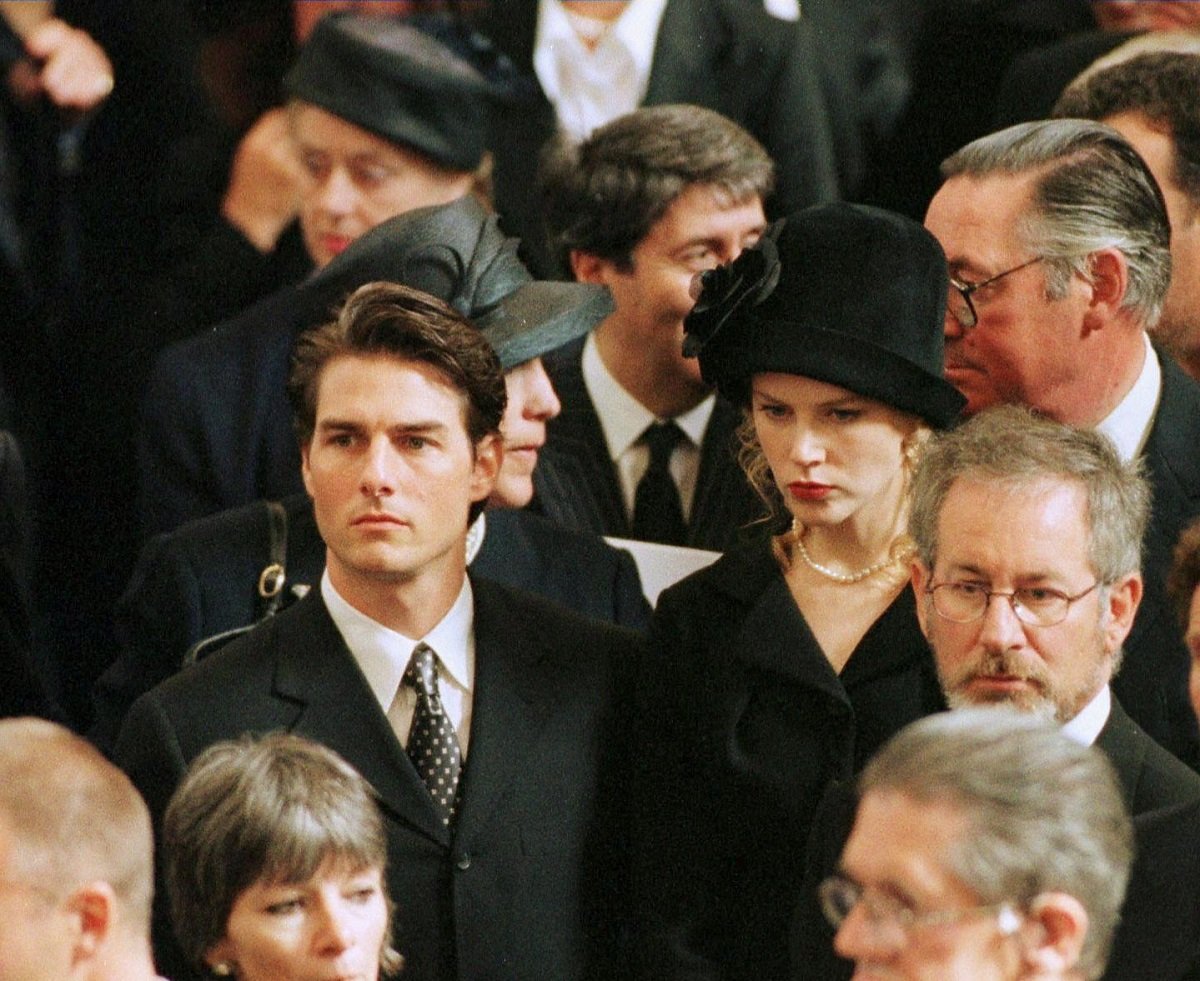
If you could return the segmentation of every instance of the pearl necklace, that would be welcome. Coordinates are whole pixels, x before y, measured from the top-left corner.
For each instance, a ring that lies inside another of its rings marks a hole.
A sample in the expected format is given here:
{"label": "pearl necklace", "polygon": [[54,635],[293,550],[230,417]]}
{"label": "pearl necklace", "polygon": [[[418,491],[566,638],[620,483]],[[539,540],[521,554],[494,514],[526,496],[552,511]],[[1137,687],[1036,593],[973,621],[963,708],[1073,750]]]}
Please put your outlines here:
{"label": "pearl necklace", "polygon": [[846,585],[853,584],[866,580],[892,565],[895,561],[895,556],[890,554],[887,558],[858,571],[853,573],[847,574],[840,573],[815,561],[808,552],[803,542],[802,536],[797,536],[794,541],[795,548],[803,562],[811,569],[821,575],[835,582]]}

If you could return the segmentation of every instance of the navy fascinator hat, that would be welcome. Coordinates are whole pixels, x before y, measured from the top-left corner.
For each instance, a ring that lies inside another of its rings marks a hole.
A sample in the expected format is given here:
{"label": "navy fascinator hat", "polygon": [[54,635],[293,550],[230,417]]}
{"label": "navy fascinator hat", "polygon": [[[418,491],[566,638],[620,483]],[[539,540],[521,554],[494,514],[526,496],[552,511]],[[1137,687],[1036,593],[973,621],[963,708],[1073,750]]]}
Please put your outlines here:
{"label": "navy fascinator hat", "polygon": [[758,244],[743,251],[734,262],[701,275],[696,305],[685,322],[684,353],[698,357],[703,378],[736,403],[747,402],[751,377],[756,373],[777,372],[801,375],[834,384],[920,417],[936,428],[947,428],[957,420],[966,400],[943,376],[943,327],[949,278],[945,255],[935,238],[914,220],[869,206],[839,203],[811,207],[772,224]]}

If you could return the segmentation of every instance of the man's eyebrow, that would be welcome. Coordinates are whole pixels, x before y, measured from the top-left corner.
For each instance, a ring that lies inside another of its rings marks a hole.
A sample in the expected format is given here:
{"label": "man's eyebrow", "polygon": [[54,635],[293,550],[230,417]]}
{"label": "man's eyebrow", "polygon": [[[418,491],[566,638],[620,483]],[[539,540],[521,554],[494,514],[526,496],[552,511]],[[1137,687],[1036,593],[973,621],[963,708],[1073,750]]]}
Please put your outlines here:
{"label": "man's eyebrow", "polygon": [[[438,420],[425,420],[418,419],[410,421],[397,421],[386,426],[388,432],[431,432],[444,431],[448,428],[446,424]],[[330,417],[319,421],[316,428],[320,430],[339,430],[344,431],[363,430],[368,428],[367,424],[358,420]]]}
{"label": "man's eyebrow", "polygon": [[987,272],[984,268],[975,261],[967,258],[956,257],[948,260],[947,265],[951,275],[958,276],[964,272],[982,278],[986,278]]}
{"label": "man's eyebrow", "polygon": [[[1057,572],[1034,570],[1015,574],[1009,577],[1015,583],[1027,585],[1031,583],[1042,583],[1059,581],[1061,577]],[[977,566],[970,563],[952,563],[947,564],[947,574],[967,575],[991,582],[992,576]]]}

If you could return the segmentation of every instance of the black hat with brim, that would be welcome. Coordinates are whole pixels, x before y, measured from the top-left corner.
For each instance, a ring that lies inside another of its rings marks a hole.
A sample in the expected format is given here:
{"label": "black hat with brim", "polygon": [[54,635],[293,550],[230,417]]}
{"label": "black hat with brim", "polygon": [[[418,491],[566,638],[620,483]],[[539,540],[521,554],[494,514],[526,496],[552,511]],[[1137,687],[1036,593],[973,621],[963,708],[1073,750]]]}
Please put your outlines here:
{"label": "black hat with brim", "polygon": [[922,418],[936,428],[947,428],[957,420],[966,400],[943,376],[943,331],[948,282],[947,262],[939,244],[921,225],[905,217],[867,206],[840,203],[809,208],[773,225],[758,245],[744,251],[734,263],[703,274],[697,303],[686,323],[686,351],[698,355],[703,377],[732,399],[745,402],[753,375],[767,372],[797,374],[834,384]]}
{"label": "black hat with brim", "polygon": [[485,152],[493,100],[502,94],[503,86],[487,73],[497,74],[498,56],[482,38],[475,44],[444,44],[445,31],[438,21],[400,20],[393,17],[371,17],[338,11],[320,19],[283,81],[286,94],[321,108],[391,142],[413,148],[442,167],[470,172],[479,165]]}

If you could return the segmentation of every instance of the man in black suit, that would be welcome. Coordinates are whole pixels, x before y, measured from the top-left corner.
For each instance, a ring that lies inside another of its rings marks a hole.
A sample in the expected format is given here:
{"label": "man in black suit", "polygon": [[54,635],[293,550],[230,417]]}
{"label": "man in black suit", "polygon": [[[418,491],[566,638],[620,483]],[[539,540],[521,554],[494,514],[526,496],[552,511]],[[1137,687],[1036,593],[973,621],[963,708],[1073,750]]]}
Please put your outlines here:
{"label": "man in black suit", "polygon": [[665,0],[597,3],[590,0],[508,0],[490,5],[479,25],[529,82],[525,99],[497,106],[489,144],[495,158],[495,198],[505,229],[523,241],[523,256],[539,275],[564,274],[570,269],[542,242],[541,203],[529,178],[529,164],[558,130],[583,139],[591,130],[639,107],[687,103],[715,110],[745,128],[762,143],[779,167],[778,189],[772,203],[778,215],[832,200],[850,191],[860,165],[860,135],[851,100],[841,105],[831,105],[832,84],[823,91],[820,51],[813,30],[795,0]]}
{"label": "man in black suit", "polygon": [[547,223],[553,243],[580,282],[605,285],[616,306],[586,341],[582,338],[547,356],[546,363],[564,410],[550,425],[548,449],[575,473],[569,479],[539,487],[535,506],[548,516],[584,531],[724,551],[761,509],[734,459],[738,411],[702,381],[695,359],[683,354],[683,321],[693,306],[692,282],[699,273],[732,260],[766,227],[762,203],[772,189],[773,165],[760,145],[744,130],[718,114],[692,106],[669,105],[640,109],[600,128],[580,146],[564,138],[543,159],[540,177],[547,201]]}
{"label": "man in black suit", "polygon": [[1003,977],[1066,981],[1098,977],[1104,969],[1133,860],[1133,829],[1113,770],[1101,751],[1074,742],[1044,720],[998,709],[966,709],[925,718],[903,729],[872,759],[858,781],[859,802],[853,828],[841,857],[838,871],[819,886],[823,912],[837,930],[836,949],[866,971],[902,977]]}
{"label": "man in black suit", "polygon": [[[1113,765],[1137,833],[1138,854],[1105,979],[1191,979],[1200,968],[1200,935],[1193,929],[1200,911],[1200,882],[1185,877],[1191,865],[1172,858],[1172,843],[1183,859],[1200,835],[1196,806],[1200,799],[1200,777],[1163,749],[1126,714],[1110,686],[1143,592],[1139,556],[1151,490],[1133,462],[1122,462],[1110,441],[1093,431],[1064,426],[1017,406],[992,408],[931,442],[914,476],[910,531],[919,550],[912,575],[919,619],[934,654],[941,686],[952,709],[1001,703],[1058,721],[1067,736],[1105,751]],[[850,972],[831,963],[830,929],[821,926],[812,885],[833,866],[849,825],[851,803],[844,791],[827,800],[810,845],[809,873],[795,923],[795,976],[836,979]],[[1154,899],[1157,889],[1174,901],[1168,906]],[[810,962],[825,966],[809,975]]]}
{"label": "man in black suit", "polygon": [[1127,643],[1125,663],[1113,686],[1132,718],[1165,747],[1192,767],[1200,766],[1200,734],[1187,697],[1188,658],[1164,590],[1171,551],[1181,529],[1200,509],[1200,386],[1152,348],[1149,335],[1162,309],[1171,275],[1170,228],[1162,196],[1147,165],[1119,133],[1095,122],[1063,119],[1017,125],[971,143],[943,163],[944,184],[932,200],[924,222],[948,255],[951,279],[945,343],[946,376],[968,399],[968,415],[1002,402],[1024,405],[1063,423],[1096,428],[1114,440],[1124,460],[1141,459],[1153,486],[1153,509],[1143,548],[1144,597]]}
{"label": "man in black suit", "polygon": [[352,295],[336,322],[300,340],[289,385],[302,447],[303,475],[328,552],[322,584],[296,605],[138,700],[124,724],[115,752],[158,817],[189,760],[211,742],[244,731],[287,729],[324,742],[354,764],[378,790],[389,837],[389,887],[398,906],[396,945],[406,958],[406,976],[416,979],[515,977],[570,979],[606,975],[601,962],[621,955],[624,880],[622,853],[624,745],[617,693],[636,644],[630,635],[466,573],[467,527],[494,487],[503,457],[499,427],[506,396],[500,362],[480,333],[440,301],[400,286],[373,283]]}

